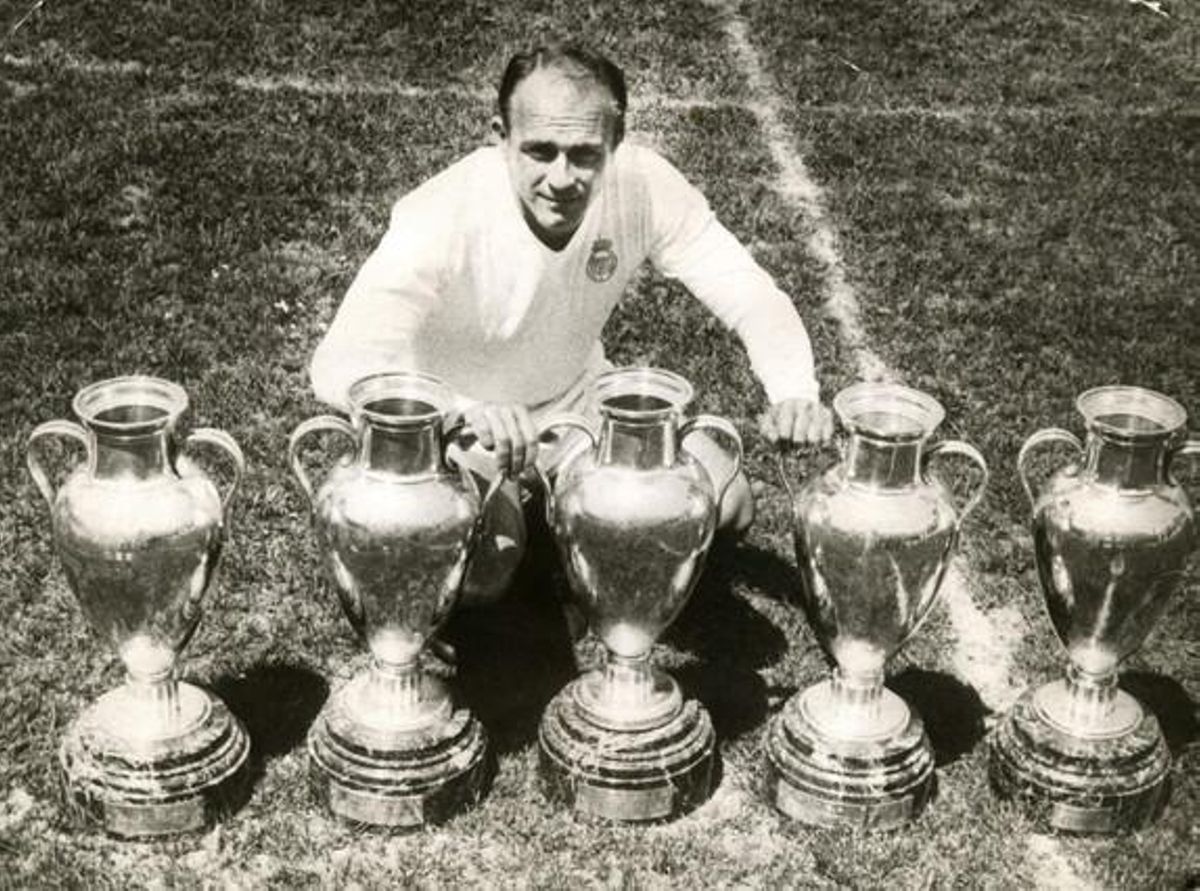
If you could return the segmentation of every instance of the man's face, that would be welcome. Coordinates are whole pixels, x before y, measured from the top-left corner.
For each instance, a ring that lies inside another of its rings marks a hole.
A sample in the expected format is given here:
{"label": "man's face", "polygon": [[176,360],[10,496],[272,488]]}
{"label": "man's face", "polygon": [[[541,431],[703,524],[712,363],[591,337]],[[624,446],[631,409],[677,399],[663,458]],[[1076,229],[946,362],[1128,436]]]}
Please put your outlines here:
{"label": "man's face", "polygon": [[613,149],[615,117],[612,97],[605,88],[591,81],[569,78],[554,69],[537,69],[517,85],[510,99],[510,127],[502,135],[510,177],[528,224],[540,240],[555,248],[565,245],[582,220]]}

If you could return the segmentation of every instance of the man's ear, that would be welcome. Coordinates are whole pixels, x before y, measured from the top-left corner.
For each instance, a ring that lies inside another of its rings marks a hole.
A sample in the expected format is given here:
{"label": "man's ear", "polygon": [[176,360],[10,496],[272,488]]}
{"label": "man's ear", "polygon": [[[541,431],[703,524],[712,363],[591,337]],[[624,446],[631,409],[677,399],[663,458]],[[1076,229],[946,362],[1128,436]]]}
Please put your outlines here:
{"label": "man's ear", "polygon": [[507,133],[502,118],[498,114],[492,117],[490,124],[490,141],[494,144],[502,142],[507,138]]}
{"label": "man's ear", "polygon": [[617,147],[621,144],[625,135],[625,124],[624,115],[620,113],[615,113],[610,116],[608,125],[611,142],[611,149],[615,151]]}

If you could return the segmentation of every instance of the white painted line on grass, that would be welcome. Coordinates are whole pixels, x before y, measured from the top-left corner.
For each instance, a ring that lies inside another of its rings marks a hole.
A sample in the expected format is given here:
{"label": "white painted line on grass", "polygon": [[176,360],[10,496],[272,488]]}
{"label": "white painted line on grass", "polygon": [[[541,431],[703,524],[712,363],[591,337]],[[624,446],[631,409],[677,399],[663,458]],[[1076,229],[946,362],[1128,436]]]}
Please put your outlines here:
{"label": "white painted line on grass", "polygon": [[148,69],[142,63],[134,61],[108,61],[82,58],[71,55],[56,54],[44,57],[35,57],[15,55],[5,53],[0,59],[5,64],[16,68],[31,69],[45,64],[75,73],[90,75],[128,75],[145,73]]}
{"label": "white painted line on grass", "polygon": [[[847,280],[844,264],[838,250],[836,233],[826,208],[826,197],[795,150],[792,137],[780,114],[778,94],[748,37],[747,24],[730,0],[710,0],[710,4],[725,14],[725,30],[736,61],[746,77],[754,99],[753,107],[779,171],[779,189],[783,197],[804,214],[812,229],[808,242],[809,249],[825,268],[826,312],[838,322],[844,341],[854,357],[860,377],[897,380],[898,376],[871,348],[860,320],[858,297]],[[1014,610],[995,610],[989,617],[973,603],[969,591],[979,585],[964,558],[954,559],[943,582],[943,597],[957,642],[953,660],[956,671],[975,688],[986,705],[997,710],[1007,707],[1019,692],[1009,678],[1013,652],[1020,637],[1019,613]]]}
{"label": "white painted line on grass", "polygon": [[1143,7],[1158,15],[1166,18],[1170,17],[1169,13],[1164,10],[1160,0],[1130,0],[1130,3]]}
{"label": "white painted line on grass", "polygon": [[747,79],[754,101],[752,109],[762,129],[772,156],[779,170],[778,186],[781,196],[803,212],[811,227],[807,242],[808,251],[824,266],[826,311],[838,323],[842,336],[854,359],[859,376],[865,379],[895,379],[895,375],[871,349],[861,322],[857,295],[848,281],[838,248],[836,233],[827,212],[823,192],[810,175],[803,161],[792,147],[792,138],[780,114],[776,90],[764,70],[757,52],[749,40],[746,23],[732,3],[713,0],[710,4],[724,13],[726,34],[737,62]]}
{"label": "white painted line on grass", "polygon": [[267,76],[243,75],[231,78],[228,82],[238,88],[246,91],[271,93],[289,91],[318,96],[393,96],[422,99],[429,98],[456,98],[490,102],[495,99],[495,90],[470,89],[455,84],[429,88],[390,80],[374,80],[368,81],[342,78],[322,79],[299,75]]}
{"label": "white painted line on grass", "polygon": [[[857,296],[846,279],[844,264],[838,252],[836,233],[827,213],[825,196],[794,149],[793,140],[781,118],[777,95],[748,36],[746,23],[730,0],[709,0],[726,15],[726,30],[733,52],[747,78],[756,103],[754,109],[780,172],[780,193],[806,215],[813,230],[807,247],[826,266],[827,312],[838,321],[841,332],[863,376],[897,377],[872,350],[860,322]],[[944,578],[942,594],[955,639],[953,669],[975,689],[985,705],[995,712],[1007,711],[1022,689],[1011,680],[1013,655],[1022,633],[1021,614],[1015,607],[997,608],[986,614],[973,602],[969,591],[979,585],[963,555],[953,559]],[[1056,840],[1035,834],[1027,840],[1026,859],[1036,887],[1070,889],[1095,887],[1073,865]]]}
{"label": "white painted line on grass", "polygon": [[1013,655],[1022,637],[1023,629],[1021,612],[1013,606],[996,608],[985,614],[972,600],[970,591],[979,585],[978,577],[974,576],[966,559],[960,555],[952,559],[942,583],[942,595],[949,619],[957,640],[953,658],[954,669],[973,686],[984,704],[995,713],[1006,712],[1023,690],[1023,685],[1015,684],[1012,679]]}
{"label": "white painted line on grass", "polygon": [[46,0],[35,0],[29,8],[9,29],[9,38],[13,37],[31,18],[35,13],[39,11],[44,4]]}
{"label": "white painted line on grass", "polygon": [[[905,118],[962,123],[996,118],[1046,120],[1061,120],[1097,115],[1136,118],[1191,113],[1181,104],[1132,106],[1115,109],[1102,103],[1058,109],[1041,106],[995,106],[907,105],[883,106],[830,103],[798,107],[804,114],[856,118]],[[291,91],[306,95],[329,96],[397,96],[411,98],[456,98],[491,102],[496,97],[493,87],[471,87],[463,85],[422,86],[384,78],[316,78],[301,74],[259,75],[237,75],[217,74],[199,78],[199,85],[225,84],[250,92],[270,93]],[[15,68],[28,70],[43,65],[78,74],[97,76],[127,76],[171,73],[170,69],[154,68],[137,61],[102,60],[57,50],[53,53],[30,56],[9,54],[0,55],[0,61]],[[761,118],[764,109],[757,103],[749,104],[700,96],[681,97],[668,94],[641,91],[631,99],[630,114],[661,109],[673,111],[734,109],[750,111]]]}

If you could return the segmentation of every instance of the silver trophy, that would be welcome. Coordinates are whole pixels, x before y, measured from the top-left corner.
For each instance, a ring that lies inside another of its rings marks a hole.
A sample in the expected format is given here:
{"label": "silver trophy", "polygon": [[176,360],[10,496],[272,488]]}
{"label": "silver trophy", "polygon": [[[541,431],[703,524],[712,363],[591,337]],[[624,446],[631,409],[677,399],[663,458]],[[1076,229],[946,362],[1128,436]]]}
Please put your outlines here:
{"label": "silver trophy", "polygon": [[[793,495],[786,471],[780,469],[793,506],[793,528],[803,607],[814,634],[835,665],[833,676],[795,695],[771,724],[766,745],[768,798],[784,813],[804,823],[884,828],[902,824],[918,815],[932,792],[934,758],[919,715],[884,685],[886,661],[914,634],[935,603],[963,521],[981,499],[989,476],[986,463],[974,446],[953,439],[929,443],[945,412],[930,395],[891,383],[857,383],[839,392],[832,404],[846,436],[839,464],[813,477]],[[949,456],[964,457],[979,468],[978,483],[962,508],[957,508],[950,489],[931,471],[934,460]]]}
{"label": "silver trophy", "polygon": [[[1180,404],[1156,392],[1132,386],[1104,386],[1082,393],[1076,403],[1087,429],[1086,443],[1060,427],[1038,431],[1025,442],[1016,464],[1032,506],[1035,556],[1047,613],[1069,659],[1067,677],[1025,692],[992,737],[990,770],[993,787],[1001,797],[1016,799],[1034,818],[1055,829],[1085,833],[1108,833],[1147,826],[1165,805],[1169,755],[1156,718],[1117,686],[1119,663],[1142,644],[1183,579],[1198,542],[1192,507],[1185,492],[1172,478],[1172,465],[1179,457],[1200,455],[1200,438],[1184,439],[1186,415]],[[1030,459],[1051,442],[1066,445],[1077,456],[1036,491],[1030,481]]]}
{"label": "silver trophy", "polygon": [[[40,425],[30,435],[27,453],[28,470],[51,509],[55,545],[71,588],[95,632],[116,650],[127,670],[126,684],[100,697],[70,725],[59,752],[71,792],[114,836],[141,838],[162,836],[204,828],[234,800],[250,746],[245,731],[222,702],[206,691],[175,678],[176,660],[201,619],[201,604],[216,570],[227,523],[227,510],[245,469],[242,453],[230,435],[216,429],[196,429],[179,444],[173,432],[189,401],[182,387],[154,377],[127,376],[103,381],[84,388],[74,397],[73,408],[81,423],[57,419]],[[56,493],[35,444],[50,436],[76,441],[87,453]],[[195,445],[215,446],[232,461],[234,474],[224,498],[188,456]]]}
{"label": "silver trophy", "polygon": [[[607,652],[604,666],[573,681],[551,701],[541,723],[539,736],[543,785],[549,796],[583,815],[630,822],[670,818],[704,801],[710,792],[714,736],[709,715],[697,701],[684,699],[675,680],[650,665],[651,646],[684,606],[700,573],[716,525],[719,499],[740,468],[741,442],[734,427],[720,418],[702,415],[685,421],[681,413],[692,397],[692,387],[680,376],[656,368],[629,368],[606,373],[597,380],[593,394],[601,419],[598,432],[583,417],[559,415],[546,420],[542,431],[574,429],[584,433],[589,447],[568,456],[552,487],[547,480],[548,516],[574,594]],[[729,478],[714,481],[686,448],[688,437],[701,431],[716,434],[731,454]]]}
{"label": "silver trophy", "polygon": [[[486,736],[480,723],[467,709],[455,706],[441,679],[422,670],[420,657],[428,641],[448,617],[457,600],[485,506],[503,478],[498,476],[484,499],[471,472],[448,465],[445,453],[454,433],[445,426],[453,395],[437,378],[402,371],[363,378],[350,388],[351,423],[329,415],[304,421],[292,434],[288,460],[311,503],[317,543],[351,625],[366,639],[373,665],[332,695],[309,734],[309,747],[318,797],[338,816],[363,824],[406,828],[439,821],[478,800],[486,779]],[[313,487],[299,457],[301,442],[317,431],[338,432],[353,442],[355,454],[332,469],[318,489]]]}

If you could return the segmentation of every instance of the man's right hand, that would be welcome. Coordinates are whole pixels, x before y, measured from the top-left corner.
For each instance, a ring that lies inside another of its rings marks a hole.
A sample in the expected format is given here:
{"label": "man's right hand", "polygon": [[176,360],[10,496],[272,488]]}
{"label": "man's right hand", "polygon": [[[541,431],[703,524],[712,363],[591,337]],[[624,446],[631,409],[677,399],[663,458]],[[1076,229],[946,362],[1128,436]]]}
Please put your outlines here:
{"label": "man's right hand", "polygon": [[499,472],[510,477],[515,477],[525,469],[533,466],[537,453],[537,430],[526,407],[518,403],[477,403],[463,410],[463,419],[485,449],[493,452]]}

